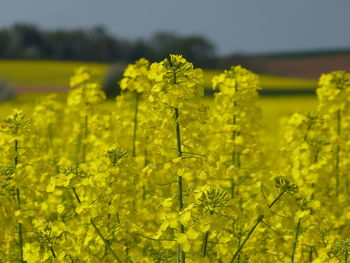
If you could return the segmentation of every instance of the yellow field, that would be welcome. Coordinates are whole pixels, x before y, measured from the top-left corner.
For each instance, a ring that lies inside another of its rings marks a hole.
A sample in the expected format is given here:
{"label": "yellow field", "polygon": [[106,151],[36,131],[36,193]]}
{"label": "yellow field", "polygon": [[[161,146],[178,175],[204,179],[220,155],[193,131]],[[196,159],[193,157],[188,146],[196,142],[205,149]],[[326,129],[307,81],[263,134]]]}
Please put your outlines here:
{"label": "yellow field", "polygon": [[[262,74],[258,76],[260,76],[260,80],[262,88],[265,89],[277,90],[278,89],[315,89],[318,83],[314,80],[304,79],[290,78],[277,76],[263,75]],[[222,73],[221,71],[215,70],[206,70],[204,74],[205,83],[208,83],[210,87],[211,80],[214,76]]]}
{"label": "yellow field", "polygon": [[46,85],[69,86],[69,79],[72,75],[75,69],[82,66],[86,66],[94,68],[100,71],[102,77],[104,73],[105,74],[109,64],[100,63],[78,62],[56,61],[35,61],[27,60],[29,61],[17,60],[0,60],[0,79],[4,79],[11,84],[16,85]]}
{"label": "yellow field", "polygon": [[[81,66],[86,66],[94,68],[101,72],[101,79],[106,73],[110,64],[100,63],[77,62],[65,61],[35,61],[27,60],[29,61],[17,60],[0,60],[0,79],[6,79],[10,84],[17,85],[42,85],[65,86],[69,85],[69,78],[73,73],[74,69]],[[314,89],[317,85],[315,80],[289,78],[276,76],[261,75],[260,77],[262,88],[267,89]],[[211,80],[214,76],[222,73],[222,71],[214,70],[204,70],[204,82],[206,87],[211,87]]]}
{"label": "yellow field", "polygon": [[320,78],[317,96],[259,97],[260,84],[255,74],[239,66],[233,67],[212,84],[219,90],[214,96],[198,97],[202,87],[202,74],[180,55],[171,55],[166,60],[154,64],[142,59],[126,69],[120,84],[123,93],[114,100],[107,100],[94,71],[87,68],[78,69],[70,80],[71,88],[69,94],[61,93],[58,97],[26,94],[0,105],[1,124],[0,129],[0,255],[0,262],[110,262],[151,263],[242,262],[261,263],[288,262],[333,263],[348,262],[350,248],[349,211],[350,189],[349,173],[350,75],[344,72],[333,72]]}
{"label": "yellow field", "polygon": [[[263,117],[262,121],[263,129],[267,134],[266,138],[275,138],[271,134],[277,135],[277,131],[279,130],[280,122],[284,117],[287,117],[296,112],[310,112],[315,110],[317,105],[317,100],[316,96],[261,96],[259,101],[263,112]],[[30,115],[36,102],[46,95],[40,94],[23,94],[10,101],[0,103],[0,113],[1,119],[4,119],[7,115],[11,113],[14,108],[23,109],[26,113]],[[103,103],[103,106],[113,111],[115,107],[115,100],[109,100]],[[202,98],[206,104],[210,106],[214,100],[212,96]],[[58,100],[64,103],[66,99],[66,94],[58,94]]]}
{"label": "yellow field", "polygon": [[[100,81],[108,69],[109,65],[104,63],[96,63],[64,61],[42,61],[4,60],[0,60],[0,79],[4,79],[13,85],[35,86],[36,85],[69,86],[69,79],[72,75],[75,69],[81,66],[85,66],[93,68],[100,71]],[[303,112],[313,110],[316,104],[316,100],[315,96],[284,96],[272,97],[268,96],[260,98],[260,102],[263,109],[264,115],[262,123],[265,131],[268,133],[275,133],[278,127],[280,118],[291,114],[296,110]],[[316,81],[311,80],[297,79],[274,76],[260,75],[260,81],[263,89],[269,89],[273,90],[284,89],[311,89],[316,87]],[[14,100],[0,104],[0,116],[5,116],[11,112],[13,108],[18,108],[22,109],[26,112],[30,113],[33,108],[36,101],[44,95],[42,94],[20,94]],[[222,71],[216,70],[204,70],[204,82],[206,87],[210,87],[212,78],[217,75],[222,73]],[[104,106],[114,108],[114,101],[108,101],[104,103]],[[63,102],[66,100],[66,94],[60,92],[59,100]],[[203,98],[210,105],[212,101],[212,97]]]}

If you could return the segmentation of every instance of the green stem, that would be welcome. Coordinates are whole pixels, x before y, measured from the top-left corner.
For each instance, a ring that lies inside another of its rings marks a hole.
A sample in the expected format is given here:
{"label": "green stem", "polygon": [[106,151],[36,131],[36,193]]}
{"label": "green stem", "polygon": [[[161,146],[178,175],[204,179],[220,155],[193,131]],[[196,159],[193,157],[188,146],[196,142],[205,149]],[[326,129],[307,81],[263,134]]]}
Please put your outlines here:
{"label": "green stem", "polygon": [[[183,209],[183,183],[182,176],[178,176],[178,198],[179,196],[178,201],[178,206],[180,213]],[[183,233],[182,231],[181,233]]]}
{"label": "green stem", "polygon": [[[232,123],[233,123],[235,129],[233,132],[232,137],[234,144],[234,150],[232,154],[232,164],[239,169],[240,169],[241,166],[240,161],[240,153],[236,151],[236,138],[239,134],[239,133],[236,129],[237,122],[237,118],[236,114],[234,114]],[[231,198],[233,199],[235,196],[235,183],[233,178],[231,178]],[[234,108],[236,108],[238,106],[236,100],[234,100],[233,103]],[[235,93],[239,92],[238,91],[237,83],[236,82],[235,89]]]}
{"label": "green stem", "polygon": [[81,201],[76,191],[75,187],[72,187],[73,192],[75,196],[75,197],[79,204],[81,204]]}
{"label": "green stem", "polygon": [[122,262],[116,253],[111,246],[109,242],[103,235],[98,228],[92,218],[90,218],[90,222],[91,224],[94,228],[96,232],[101,239],[104,243],[105,245],[110,251],[112,255],[117,261],[117,262],[121,263]]}
{"label": "green stem", "polygon": [[272,207],[276,202],[280,200],[280,199],[283,195],[285,192],[286,191],[282,191],[274,201],[269,205],[268,206],[269,208],[273,208]]}
{"label": "green stem", "polygon": [[74,158],[77,165],[79,164],[80,158],[80,152],[82,145],[81,147],[82,143],[82,132],[80,131],[77,136],[76,139],[75,156],[75,158]]}
{"label": "green stem", "polygon": [[145,168],[148,164],[149,163],[148,158],[148,152],[146,147],[145,146],[144,155],[144,166]]}
{"label": "green stem", "polygon": [[235,183],[233,178],[231,178],[230,181],[230,189],[231,199],[234,199],[235,195]]}
{"label": "green stem", "polygon": [[126,263],[130,262],[129,261],[129,248],[130,247],[126,246],[125,253]]}
{"label": "green stem", "polygon": [[139,101],[140,93],[137,92],[136,95],[135,105],[134,112],[134,118],[133,123],[134,121],[133,131],[132,148],[132,156],[135,157],[136,155],[136,143],[137,127],[138,115]]}
{"label": "green stem", "polygon": [[[241,251],[244,247],[246,243],[257,227],[261,222],[265,216],[266,215],[260,215],[253,226],[248,233],[246,237],[243,241],[239,246],[230,261],[230,263],[232,263],[236,260],[239,255]],[[268,205],[269,208],[273,208],[271,207],[282,197],[285,192],[286,191],[282,191],[270,205]]]}
{"label": "green stem", "polygon": [[[18,222],[17,224],[18,232],[18,240],[19,250],[20,262],[24,262],[23,255],[23,235],[22,224]],[[16,189],[16,193],[18,205],[19,210],[21,209],[20,204],[21,206],[20,199],[20,192],[18,188]]]}
{"label": "green stem", "polygon": [[338,142],[336,148],[336,162],[335,166],[336,170],[336,195],[339,196],[340,178],[339,170],[340,156],[340,143],[341,127],[341,113],[340,109],[338,109],[337,114],[337,130]]}
{"label": "green stem", "polygon": [[[23,255],[23,234],[22,225],[19,221],[17,224],[18,234],[18,242],[19,252],[20,262],[24,262]],[[14,148],[15,152],[14,163],[15,167],[17,166],[18,162],[18,141],[17,139],[13,142],[15,143]],[[16,199],[19,211],[21,208],[21,203],[20,192],[19,188],[16,188]]]}
{"label": "green stem", "polygon": [[308,138],[308,134],[312,127],[312,124],[309,124],[305,133],[304,137],[303,141],[304,139],[304,143]]}
{"label": "green stem", "polygon": [[56,167],[57,172],[59,172],[59,170],[57,158],[55,151],[54,144],[54,140],[52,124],[50,124],[47,126],[48,132],[47,130],[48,138],[48,148],[49,146],[48,152],[50,152],[51,150],[52,158]]}
{"label": "green stem", "polygon": [[[182,176],[178,176],[178,203],[179,211],[181,212],[183,209],[183,203],[182,180]],[[178,257],[179,263],[185,263],[185,254],[182,248],[182,245],[178,244]],[[184,225],[181,223],[179,223],[179,231],[180,233],[184,233]]]}
{"label": "green stem", "polygon": [[88,128],[88,116],[86,115],[84,119],[84,139],[82,153],[82,162],[85,162],[86,160],[86,152],[87,144]]}
{"label": "green stem", "polygon": [[230,263],[233,263],[235,260],[239,255],[241,251],[252,234],[263,219],[264,217],[264,215],[260,215],[256,221],[256,222],[253,226],[248,233],[246,237],[236,251],[231,260]]}
{"label": "green stem", "polygon": [[311,245],[309,253],[309,263],[312,263],[313,259],[313,248]]}
{"label": "green stem", "polygon": [[[137,133],[138,115],[139,102],[140,92],[139,94],[136,90],[136,96],[134,110],[133,128],[132,146],[132,157],[136,157],[136,143]],[[133,206],[135,210],[136,203],[134,199],[133,201]],[[137,178],[135,176],[134,181],[134,185],[136,185]]]}
{"label": "green stem", "polygon": [[[236,149],[232,152],[232,163],[234,166],[238,168],[239,162],[237,156],[237,154]],[[230,179],[231,191],[231,198],[234,199],[235,195],[235,183],[233,178]],[[236,140],[237,132],[238,131],[234,130],[232,136],[232,137],[234,144],[234,148],[236,148],[235,141]],[[233,118],[233,124],[235,127],[236,123],[236,115],[234,115]],[[236,106],[236,102],[234,102],[234,106]]]}
{"label": "green stem", "polygon": [[[242,253],[240,253],[237,257],[237,262],[242,262],[240,261],[241,259]],[[241,245],[242,239],[240,236],[238,243],[239,247]]]}
{"label": "green stem", "polygon": [[[122,262],[116,253],[110,245],[109,241],[105,238],[96,225],[92,218],[90,218],[90,222],[93,227],[103,242],[104,242],[106,248],[107,247],[109,249],[112,255],[117,261],[121,263]],[[72,187],[75,197],[79,204],[81,203],[81,200],[78,195],[74,187]]]}
{"label": "green stem", "polygon": [[180,126],[178,121],[179,117],[179,109],[177,108],[174,109],[175,115],[176,131],[177,150],[177,157],[182,157],[182,152],[181,141]]}
{"label": "green stem", "polygon": [[295,254],[297,246],[299,236],[301,221],[301,219],[299,219],[297,225],[295,236],[292,252],[291,259],[291,263],[294,263]]}
{"label": "green stem", "polygon": [[18,141],[17,139],[13,142],[15,143],[14,148],[15,152],[14,163],[15,167],[17,166],[18,162]]}
{"label": "green stem", "polygon": [[56,258],[56,256],[54,250],[52,246],[50,246],[50,250],[53,257]]}
{"label": "green stem", "polygon": [[208,240],[210,232],[208,231],[207,231],[204,236],[203,242],[202,253],[202,257],[206,257],[207,253],[207,250]]}
{"label": "green stem", "polygon": [[52,124],[50,124],[47,126],[47,130],[48,144],[48,152],[51,148],[52,152],[54,150],[53,141],[52,126]]}
{"label": "green stem", "polygon": [[[176,130],[175,128],[176,133],[177,149],[177,157],[182,157],[181,138],[180,130],[180,126],[178,121],[179,117],[179,110],[180,109],[176,108],[174,110],[175,116]],[[182,176],[178,176],[178,209],[180,213],[183,209],[183,180]],[[177,262],[180,263],[185,263],[185,254],[182,248],[182,245],[178,244],[177,253]],[[179,231],[180,233],[184,233],[184,227],[180,222],[179,224]]]}

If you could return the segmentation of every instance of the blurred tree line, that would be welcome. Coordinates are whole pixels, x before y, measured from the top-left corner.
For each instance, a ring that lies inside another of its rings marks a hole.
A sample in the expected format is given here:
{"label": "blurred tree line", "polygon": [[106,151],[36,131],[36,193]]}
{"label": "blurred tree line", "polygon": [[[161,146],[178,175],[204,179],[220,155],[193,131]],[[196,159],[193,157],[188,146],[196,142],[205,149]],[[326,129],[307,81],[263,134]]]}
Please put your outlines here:
{"label": "blurred tree line", "polygon": [[98,26],[88,30],[77,29],[73,30],[42,30],[34,25],[26,24],[16,24],[11,27],[0,29],[0,58],[15,59],[45,59],[107,62],[124,61],[128,63],[136,60],[142,57],[145,57],[152,61],[156,61],[161,60],[170,53],[182,54],[190,61],[199,67],[211,68],[215,66],[216,54],[214,45],[207,39],[202,36],[197,35],[189,36],[181,36],[174,33],[166,32],[158,32],[148,39],[127,40],[113,36],[102,26]]}

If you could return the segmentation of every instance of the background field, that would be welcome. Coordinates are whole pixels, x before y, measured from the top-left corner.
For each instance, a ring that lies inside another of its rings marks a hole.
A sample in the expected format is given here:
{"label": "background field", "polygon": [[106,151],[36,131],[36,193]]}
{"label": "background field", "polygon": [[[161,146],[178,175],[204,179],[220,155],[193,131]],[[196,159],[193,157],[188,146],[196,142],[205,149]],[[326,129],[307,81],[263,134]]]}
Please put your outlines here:
{"label": "background field", "polygon": [[[101,72],[101,80],[107,72],[110,64],[100,63],[76,62],[51,61],[11,60],[0,60],[0,79],[5,79],[10,84],[19,87],[21,91],[26,91],[25,87],[28,86],[28,91],[35,86],[42,86],[46,87],[48,92],[50,91],[50,87],[57,91],[57,87],[65,87],[69,85],[69,78],[72,74],[75,68],[85,65],[96,69]],[[315,80],[291,78],[265,75],[260,75],[262,88],[269,90],[301,90],[314,89],[317,84]],[[221,71],[215,70],[204,70],[205,87],[210,87],[213,76],[221,73]]]}
{"label": "background field", "polygon": [[[46,91],[46,93],[68,90],[69,79],[75,68],[82,66],[88,66],[97,69],[101,74],[101,81],[108,70],[110,64],[100,63],[74,62],[15,60],[0,60],[0,79],[4,79],[19,91],[18,96],[12,100],[0,104],[0,115],[2,119],[11,112],[13,108],[22,108],[29,115],[36,101],[45,95],[41,93],[30,92],[34,90]],[[290,115],[296,111],[303,112],[311,111],[316,108],[317,101],[316,96],[310,95],[287,95],[282,96],[261,96],[260,101],[264,114],[262,122],[264,130],[270,135],[265,138],[273,138],[278,133],[281,119],[286,116]],[[282,91],[297,91],[314,90],[318,83],[314,80],[290,78],[276,76],[260,75],[261,83],[263,90]],[[210,88],[212,78],[222,72],[217,70],[204,70],[205,87]],[[58,99],[64,103],[66,95],[63,91],[58,94]],[[114,101],[110,100],[105,103],[105,107],[114,107]],[[204,99],[210,105],[213,97],[209,96]]]}
{"label": "background field", "polygon": [[[29,92],[31,87],[40,86],[46,88],[46,93],[50,92],[52,87],[62,87],[61,91],[66,90],[74,68],[85,65],[98,69],[103,76],[108,70],[108,64],[87,63],[79,62],[53,62],[13,61],[6,63],[1,60],[0,77],[5,78],[16,87],[23,87],[21,91],[14,99],[0,103],[0,120],[4,120],[13,110],[14,108],[23,109],[27,118],[30,118],[34,107],[37,101],[45,97],[48,94],[24,92],[27,87]],[[263,117],[257,116],[256,122],[261,122],[260,131],[262,144],[261,148],[269,155],[268,163],[275,164],[281,154],[280,147],[283,122],[287,117],[296,112],[309,112],[315,110],[317,105],[317,99],[315,95],[309,95],[269,96],[265,95],[260,96],[259,101],[261,107],[263,111]],[[316,85],[316,81],[269,76],[263,75],[261,78],[263,88],[274,90],[292,90],[301,91],[307,89],[315,89]],[[115,112],[115,116],[119,113],[116,109],[115,100],[111,99],[101,103],[98,107],[107,112]],[[205,84],[209,87],[213,76],[222,73],[219,71],[213,71],[205,70]],[[68,122],[55,126],[57,137],[65,135],[61,127],[68,127],[73,123],[68,118]],[[67,96],[67,92],[61,92],[57,94],[57,99],[64,104]],[[203,102],[210,106],[213,104],[213,96],[203,96]],[[124,142],[124,137],[117,137],[119,142]],[[130,105],[130,109],[123,107],[121,111],[133,110]],[[116,117],[114,124],[119,125]],[[117,135],[114,130],[112,136]],[[130,127],[128,123],[125,127]],[[72,132],[68,132],[70,137]]]}
{"label": "background field", "polygon": [[[262,127],[262,139],[267,147],[276,147],[277,139],[280,135],[282,124],[283,126],[282,120],[287,117],[296,112],[310,112],[316,109],[317,104],[317,100],[316,96],[308,95],[302,96],[260,96],[260,104],[263,111],[263,116],[262,120],[256,120],[261,121]],[[45,96],[42,94],[23,94],[10,101],[0,103],[0,119],[2,120],[11,113],[14,108],[23,109],[27,116],[30,116],[36,101]],[[108,100],[101,106],[114,111],[115,104],[115,100]],[[57,94],[57,99],[63,103],[65,102],[66,97],[66,93]],[[210,95],[204,98],[206,104],[210,105],[213,99]]]}
{"label": "background field", "polygon": [[101,75],[105,74],[108,67],[107,64],[100,63],[78,62],[49,61],[4,60],[0,60],[0,78],[5,80],[14,85],[42,85],[65,86],[69,85],[69,78],[72,74],[75,68],[82,66],[86,66],[91,67],[98,69],[101,73]]}

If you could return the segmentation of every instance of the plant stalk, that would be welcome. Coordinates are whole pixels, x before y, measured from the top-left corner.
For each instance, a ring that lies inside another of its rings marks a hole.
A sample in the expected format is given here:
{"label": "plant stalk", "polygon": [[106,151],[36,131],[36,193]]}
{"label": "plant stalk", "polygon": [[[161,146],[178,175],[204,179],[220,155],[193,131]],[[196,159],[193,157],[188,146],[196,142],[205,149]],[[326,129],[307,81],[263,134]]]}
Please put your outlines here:
{"label": "plant stalk", "polygon": [[105,245],[110,251],[112,255],[117,261],[117,262],[122,263],[122,262],[116,253],[110,245],[109,241],[105,238],[96,225],[92,218],[90,218],[90,221],[91,225],[92,225],[99,236],[104,243]]}
{"label": "plant stalk", "polygon": [[[241,251],[244,247],[246,243],[257,227],[261,222],[265,216],[266,215],[260,215],[253,226],[248,233],[246,237],[243,241],[239,246],[230,261],[230,263],[232,263],[236,260],[239,255]],[[273,208],[271,207],[282,197],[285,192],[286,191],[282,191],[270,205],[268,205],[269,208]]]}
{"label": "plant stalk", "polygon": [[[176,130],[175,128],[176,133],[177,149],[177,157],[181,158],[182,156],[181,140],[180,127],[178,120],[179,118],[179,109],[175,107],[174,111],[175,115]],[[178,176],[178,181],[177,179],[178,185],[178,209],[180,213],[183,209],[183,180],[182,176]],[[178,244],[177,253],[177,262],[180,263],[185,263],[185,254],[182,248],[182,245]],[[179,224],[179,231],[180,233],[184,233],[184,227],[180,222]]]}
{"label": "plant stalk", "polygon": [[[235,131],[234,129],[232,136],[232,139],[234,143],[234,150],[232,153],[232,164],[239,169],[240,169],[241,164],[240,163],[240,153],[236,151],[236,137],[240,134],[238,133],[240,132],[236,131],[237,120],[237,116],[238,115],[234,114],[232,123],[235,127]],[[231,198],[234,199],[235,195],[235,185],[234,178],[231,178],[230,182],[231,188]],[[234,108],[238,106],[236,101],[234,99],[233,106]],[[235,91],[236,93],[238,92],[238,88],[236,83],[235,87]]]}
{"label": "plant stalk", "polygon": [[291,263],[294,263],[295,255],[296,250],[299,236],[301,221],[301,219],[299,219],[297,224],[295,236],[292,252],[291,259]]}
{"label": "plant stalk", "polygon": [[52,246],[50,246],[50,250],[53,257],[56,258],[56,255]]}
{"label": "plant stalk", "polygon": [[[98,235],[104,243],[105,245],[111,253],[113,257],[118,261],[116,262],[122,263],[122,262],[116,253],[110,245],[109,241],[106,239],[96,225],[92,218],[90,218],[90,223],[93,227]],[[74,193],[75,197],[79,204],[81,203],[81,201],[74,187],[72,188]]]}
{"label": "plant stalk", "polygon": [[313,259],[313,247],[310,247],[309,256],[309,263],[312,263]]}
{"label": "plant stalk", "polygon": [[204,236],[203,242],[202,253],[202,257],[206,257],[207,255],[207,250],[208,240],[210,232],[208,231],[207,231]]}
{"label": "plant stalk", "polygon": [[136,157],[136,147],[137,129],[138,115],[139,101],[140,93],[136,92],[136,96],[135,103],[133,124],[134,124],[133,129],[132,149],[132,156],[135,157]]}
{"label": "plant stalk", "polygon": [[84,140],[82,147],[82,162],[84,163],[86,160],[86,153],[87,143],[86,139],[87,141],[88,131],[88,117],[87,114],[84,118],[84,136],[83,140]]}
{"label": "plant stalk", "polygon": [[338,109],[337,114],[337,132],[338,140],[336,148],[336,161],[335,165],[336,171],[336,195],[339,196],[340,180],[339,168],[340,160],[340,144],[341,126],[341,111],[342,110]]}
{"label": "plant stalk", "polygon": [[[19,255],[20,261],[21,263],[24,262],[23,253],[23,235],[22,224],[19,222],[17,222],[18,236],[18,241]],[[18,141],[17,138],[14,142],[14,148],[15,152],[14,163],[15,167],[17,166],[18,162]],[[21,203],[20,192],[19,188],[16,188],[16,199],[19,211],[21,208]]]}

